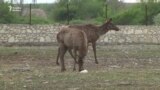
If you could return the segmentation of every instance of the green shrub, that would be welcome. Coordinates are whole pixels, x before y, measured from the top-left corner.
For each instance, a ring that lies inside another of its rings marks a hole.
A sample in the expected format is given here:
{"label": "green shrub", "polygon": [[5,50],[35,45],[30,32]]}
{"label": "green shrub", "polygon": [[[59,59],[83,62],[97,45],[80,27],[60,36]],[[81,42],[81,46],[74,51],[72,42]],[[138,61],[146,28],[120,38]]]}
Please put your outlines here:
{"label": "green shrub", "polygon": [[139,6],[137,5],[129,9],[118,14],[114,16],[113,15],[113,19],[116,24],[125,25],[131,25],[140,24],[144,24],[145,22],[145,12],[143,10],[142,6]]}
{"label": "green shrub", "polygon": [[156,16],[155,15],[153,20],[155,25],[160,25],[160,13],[158,14]]}
{"label": "green shrub", "polygon": [[13,14],[9,11],[9,6],[8,8],[9,4],[5,3],[1,3],[0,6],[0,23],[6,24],[7,23],[12,23],[12,19],[14,18]]}
{"label": "green shrub", "polygon": [[70,21],[70,24],[91,24],[100,25],[105,21],[101,19],[103,18],[100,17],[98,18],[86,20],[78,19],[74,19]]}
{"label": "green shrub", "polygon": [[49,24],[53,22],[49,20],[44,18],[38,17],[32,17],[31,24]]}

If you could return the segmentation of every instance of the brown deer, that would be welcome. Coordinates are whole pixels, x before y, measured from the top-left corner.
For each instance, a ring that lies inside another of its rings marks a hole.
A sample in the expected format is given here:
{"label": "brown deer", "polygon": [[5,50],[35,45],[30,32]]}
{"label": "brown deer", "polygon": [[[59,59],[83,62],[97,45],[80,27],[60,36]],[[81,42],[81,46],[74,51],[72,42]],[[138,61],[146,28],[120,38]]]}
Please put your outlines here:
{"label": "brown deer", "polygon": [[[75,69],[76,57],[77,55],[78,57],[79,71],[82,71],[83,69],[83,60],[87,53],[88,47],[87,43],[88,44],[86,33],[85,35],[84,31],[75,29],[76,28],[62,28],[62,29],[57,35],[57,40],[59,44],[58,55],[59,57],[60,55],[61,65],[61,71],[65,71],[66,69],[64,63],[64,56],[67,50],[70,52],[72,49],[74,52],[74,56],[72,55],[75,61],[74,66]],[[78,56],[77,54],[78,52]]]}
{"label": "brown deer", "polygon": [[[112,20],[113,19],[109,19],[109,20],[100,26],[96,26],[91,24],[85,25],[77,25],[69,26],[69,28],[73,28],[81,30],[85,32],[87,36],[88,42],[88,43],[92,43],[92,47],[94,52],[95,62],[97,65],[98,63],[96,53],[96,42],[99,38],[99,37],[103,35],[109,31],[112,30],[119,31],[119,28],[111,22]],[[57,62],[56,60],[57,65],[59,65],[58,61],[58,57],[59,57],[57,54]],[[73,56],[71,51],[69,51],[69,52],[74,59],[74,56]]]}

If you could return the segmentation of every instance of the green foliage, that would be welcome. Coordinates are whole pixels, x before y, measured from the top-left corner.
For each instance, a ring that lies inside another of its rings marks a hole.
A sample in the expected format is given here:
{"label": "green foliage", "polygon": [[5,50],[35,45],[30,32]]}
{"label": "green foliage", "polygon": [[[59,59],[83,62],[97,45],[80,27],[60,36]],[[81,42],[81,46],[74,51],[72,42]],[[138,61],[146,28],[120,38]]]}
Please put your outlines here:
{"label": "green foliage", "polygon": [[[146,22],[146,15],[145,4],[143,3],[144,4],[139,4],[135,5],[132,7],[124,11],[121,11],[120,13],[113,16],[114,20],[114,21],[116,24],[127,25],[135,25],[139,24],[142,25],[140,24],[144,25]],[[147,14],[148,22],[146,23],[150,24],[148,25],[153,24],[153,20],[154,16],[158,14],[160,11],[160,3],[153,3],[151,2],[147,4]]]}
{"label": "green foliage", "polygon": [[13,15],[9,10],[9,6],[8,8],[9,5],[6,3],[1,3],[0,6],[0,23],[11,23],[14,16]]}
{"label": "green foliage", "polygon": [[[39,8],[45,10],[48,16],[47,15],[47,19],[38,17],[36,16],[32,16],[32,24],[45,24],[57,22],[61,23],[65,23],[69,16],[70,23],[73,24],[80,24],[85,23],[83,24],[89,23],[96,24],[100,24],[104,22],[106,17],[106,0],[71,0],[68,2],[69,0],[57,0],[57,2],[53,4],[43,4],[33,5],[32,8]],[[147,9],[148,22],[147,22],[149,25],[152,24],[157,23],[159,19],[160,7],[160,3],[155,3],[150,0],[148,3],[145,3],[143,2],[139,4],[125,4],[121,2],[118,2],[118,0],[109,0],[108,2],[107,13],[107,17],[109,18],[113,18],[113,22],[116,24],[125,25],[143,25],[146,23],[145,10],[145,4],[147,4]],[[28,24],[29,22],[29,17],[20,16],[19,13],[11,12],[9,10],[8,4],[4,3],[3,2],[0,6],[0,23],[16,23]],[[69,7],[69,14],[67,11],[67,4]]]}
{"label": "green foliage", "polygon": [[[68,0],[58,0],[60,1],[55,4],[54,5],[52,15],[54,20],[59,21],[63,21],[67,20],[69,14],[69,18],[70,20],[75,19],[81,20],[88,19],[97,18],[97,16],[103,16],[103,5],[102,1],[94,0],[81,0],[75,1],[77,0],[72,0],[69,2],[68,3],[66,1]],[[68,15],[67,8],[67,4],[69,5],[69,13]]]}
{"label": "green foliage", "polygon": [[32,24],[49,24],[53,22],[49,20],[44,18],[38,17],[32,17],[31,25]]}
{"label": "green foliage", "polygon": [[155,16],[154,17],[153,22],[154,20],[154,24],[159,25],[160,25],[160,13]]}
{"label": "green foliage", "polygon": [[101,23],[105,20],[102,20],[105,18],[97,17],[99,18],[92,19],[85,21],[87,20],[78,19],[74,19],[70,21],[70,24],[103,24]]}
{"label": "green foliage", "polygon": [[69,9],[69,13],[68,15],[67,8],[64,6],[55,5],[57,6],[54,6],[59,8],[54,8],[53,11],[53,19],[56,21],[63,21],[67,20],[69,14],[70,19],[75,17],[76,16],[76,12],[77,10],[73,5],[72,8]]}
{"label": "green foliage", "polygon": [[[105,0],[100,0],[102,1],[96,0],[71,0],[69,3],[69,18],[71,21],[71,23],[87,23],[91,21],[91,23],[102,23],[105,19]],[[115,23],[118,24],[129,24],[133,25],[138,24],[144,24],[146,23],[145,16],[145,8],[144,4],[138,4],[130,6],[131,5],[126,6],[122,3],[117,1],[118,0],[110,1],[109,0],[108,5],[107,14],[108,18],[113,18]],[[66,21],[68,17],[66,16],[68,15],[67,8],[67,0],[60,0],[54,5],[53,12],[52,11],[53,15],[52,15],[54,20],[61,22]],[[149,24],[152,24],[153,20],[152,19],[154,15],[156,15],[159,11],[159,9],[155,9],[159,7],[160,7],[160,5],[152,3],[149,3],[148,6],[148,20]],[[84,22],[85,20],[87,22]],[[82,21],[83,19],[84,21]]]}
{"label": "green foliage", "polygon": [[160,3],[149,3],[148,6],[148,21],[149,19],[148,23],[151,24],[153,24],[153,20],[154,16],[156,16],[159,12],[160,14]]}
{"label": "green foliage", "polygon": [[[28,24],[29,22],[29,17],[19,15],[19,13],[9,11],[9,6],[8,8],[9,4],[5,3],[1,3],[0,6],[0,23],[6,24],[10,23],[19,24]],[[32,16],[32,22],[31,20],[32,24],[47,24],[52,23],[54,22],[49,20],[51,19],[47,19],[38,17]],[[40,8],[45,7],[47,10],[47,6],[45,5],[40,5],[38,6],[34,6],[37,7],[42,7]]]}
{"label": "green foliage", "polygon": [[101,16],[102,18],[103,14],[103,8],[104,6],[102,1],[96,0],[81,0],[81,2],[79,2],[78,12],[77,10],[78,16],[76,16],[82,19],[87,19],[98,18],[96,17]]}
{"label": "green foliage", "polygon": [[[47,24],[54,23],[48,19],[42,18],[43,17],[32,16],[31,20],[31,24]],[[19,24],[29,24],[30,20],[29,22],[29,17],[22,16],[18,15],[16,15],[14,19],[13,18],[12,23]]]}
{"label": "green foliage", "polygon": [[128,10],[121,12],[113,17],[115,23],[117,24],[126,25],[124,24],[128,25],[127,24],[131,25],[140,24],[144,24],[145,22],[145,12],[143,11],[143,7],[139,5],[137,5],[133,7],[128,9]]}

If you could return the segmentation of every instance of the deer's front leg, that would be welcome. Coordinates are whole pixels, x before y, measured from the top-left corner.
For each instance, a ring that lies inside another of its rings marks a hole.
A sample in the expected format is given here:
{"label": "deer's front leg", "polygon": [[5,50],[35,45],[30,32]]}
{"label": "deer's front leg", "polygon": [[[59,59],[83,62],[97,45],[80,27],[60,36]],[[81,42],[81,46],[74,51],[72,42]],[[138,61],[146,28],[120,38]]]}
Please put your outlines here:
{"label": "deer's front leg", "polygon": [[96,43],[92,43],[92,46],[94,54],[95,59],[95,63],[98,64],[98,62],[96,54]]}

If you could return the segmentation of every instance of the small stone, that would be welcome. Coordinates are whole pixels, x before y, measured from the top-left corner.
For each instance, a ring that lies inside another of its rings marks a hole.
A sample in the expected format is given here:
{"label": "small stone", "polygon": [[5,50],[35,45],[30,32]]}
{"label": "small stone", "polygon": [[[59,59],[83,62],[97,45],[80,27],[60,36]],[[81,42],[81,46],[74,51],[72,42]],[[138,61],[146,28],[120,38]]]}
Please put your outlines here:
{"label": "small stone", "polygon": [[23,87],[26,88],[28,86],[24,85]]}
{"label": "small stone", "polygon": [[46,40],[42,37],[40,37],[40,42],[44,42]]}
{"label": "small stone", "polygon": [[0,76],[3,76],[2,72],[1,74],[0,72]]}
{"label": "small stone", "polygon": [[14,42],[15,41],[14,37],[10,37],[8,41],[9,42]]}
{"label": "small stone", "polygon": [[46,81],[44,82],[42,83],[44,84],[48,84],[50,82]]}
{"label": "small stone", "polygon": [[79,72],[81,73],[88,73],[88,70],[83,70],[81,71]]}

